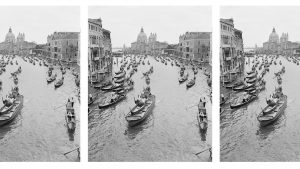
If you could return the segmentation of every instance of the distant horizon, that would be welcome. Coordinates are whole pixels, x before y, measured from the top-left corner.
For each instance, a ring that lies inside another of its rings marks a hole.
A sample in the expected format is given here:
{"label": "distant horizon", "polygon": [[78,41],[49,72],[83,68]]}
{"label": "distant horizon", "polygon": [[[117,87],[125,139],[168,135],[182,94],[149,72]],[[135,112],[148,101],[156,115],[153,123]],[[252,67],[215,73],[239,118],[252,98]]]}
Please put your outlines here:
{"label": "distant horizon", "polygon": [[0,30],[0,43],[5,41],[5,37],[8,32],[10,27],[12,28],[12,31],[16,39],[19,33],[25,33],[25,41],[31,42],[35,42],[37,44],[45,44],[47,41],[47,36],[56,32],[80,32],[80,8],[76,6],[0,6],[0,19],[1,23]]}
{"label": "distant horizon", "polygon": [[300,16],[300,6],[238,6],[222,6],[220,12],[220,18],[228,19],[233,17],[235,28],[241,30],[243,34],[244,47],[255,47],[256,43],[258,47],[262,47],[264,42],[268,41],[273,28],[274,27],[280,39],[282,33],[289,33],[289,41],[296,42],[300,42],[300,32],[298,31],[300,28],[300,18],[296,16]]}
{"label": "distant horizon", "polygon": [[[207,6],[100,6],[96,7],[89,7],[89,15],[88,17],[93,19],[100,18],[102,19],[102,25],[104,29],[111,31],[112,48],[123,47],[124,43],[126,47],[130,47],[132,42],[135,42],[142,27],[148,38],[151,33],[157,33],[157,40],[161,42],[166,42],[169,44],[177,44],[179,41],[179,36],[187,32],[211,32],[212,28],[211,19],[211,7]],[[202,22],[195,22],[193,17],[197,17]]]}

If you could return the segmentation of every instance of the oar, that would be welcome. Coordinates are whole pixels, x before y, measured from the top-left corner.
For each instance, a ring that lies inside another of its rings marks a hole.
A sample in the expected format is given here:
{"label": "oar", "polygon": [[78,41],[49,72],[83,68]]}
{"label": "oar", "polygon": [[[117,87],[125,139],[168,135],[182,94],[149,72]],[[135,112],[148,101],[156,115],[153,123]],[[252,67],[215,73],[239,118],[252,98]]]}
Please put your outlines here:
{"label": "oar", "polygon": [[79,149],[81,147],[78,147],[74,149],[63,154],[66,155],[74,151]]}
{"label": "oar", "polygon": [[195,154],[196,155],[198,155],[208,150],[212,151],[211,150],[211,147],[208,148],[203,150]]}
{"label": "oar", "polygon": [[66,104],[62,105],[58,107],[57,107],[53,109],[55,110],[64,106],[66,106],[64,105]]}

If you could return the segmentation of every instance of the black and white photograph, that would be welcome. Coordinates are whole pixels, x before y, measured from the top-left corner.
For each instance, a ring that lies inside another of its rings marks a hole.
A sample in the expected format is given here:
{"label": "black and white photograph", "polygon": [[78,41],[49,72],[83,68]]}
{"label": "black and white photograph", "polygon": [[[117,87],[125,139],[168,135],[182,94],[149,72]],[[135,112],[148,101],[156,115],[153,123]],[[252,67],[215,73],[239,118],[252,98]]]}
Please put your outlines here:
{"label": "black and white photograph", "polygon": [[299,115],[300,101],[299,92],[297,88],[300,86],[300,81],[297,77],[300,72],[299,58],[300,54],[300,38],[299,25],[300,6],[222,6],[220,12],[221,16],[220,23],[221,36],[220,53],[220,152],[221,161],[236,162],[244,161],[247,162],[275,162],[300,161],[300,113]]}
{"label": "black and white photograph", "polygon": [[80,161],[80,120],[79,116],[80,112],[80,54],[79,50],[80,46],[79,34],[80,30],[80,7],[56,6],[0,6],[0,96],[2,101],[0,103],[0,161],[7,162],[75,162]]}
{"label": "black and white photograph", "polygon": [[88,10],[88,107],[88,160],[92,162],[99,162],[146,161],[150,162],[161,161],[179,161],[212,162],[212,123],[211,119],[212,99],[212,16],[211,7],[205,6],[90,6]]}

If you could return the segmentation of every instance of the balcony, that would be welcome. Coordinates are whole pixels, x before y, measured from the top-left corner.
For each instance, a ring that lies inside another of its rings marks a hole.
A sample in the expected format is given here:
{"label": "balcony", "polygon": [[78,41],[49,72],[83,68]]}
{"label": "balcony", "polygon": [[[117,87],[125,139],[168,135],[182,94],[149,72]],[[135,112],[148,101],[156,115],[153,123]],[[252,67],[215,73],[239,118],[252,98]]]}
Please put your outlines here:
{"label": "balcony", "polygon": [[232,59],[232,57],[225,57],[226,62],[227,61],[231,61]]}
{"label": "balcony", "polygon": [[91,60],[95,61],[99,61],[100,59],[99,55],[98,57],[93,57],[93,59]]}

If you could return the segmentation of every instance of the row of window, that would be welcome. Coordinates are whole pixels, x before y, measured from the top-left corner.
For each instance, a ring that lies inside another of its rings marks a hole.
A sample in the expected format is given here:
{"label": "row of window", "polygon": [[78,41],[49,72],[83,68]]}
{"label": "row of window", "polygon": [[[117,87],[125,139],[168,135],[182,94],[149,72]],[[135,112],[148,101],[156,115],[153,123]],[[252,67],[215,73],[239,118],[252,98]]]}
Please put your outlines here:
{"label": "row of window", "polygon": [[233,28],[229,26],[222,24],[221,25],[221,30],[232,32],[233,32]]}
{"label": "row of window", "polygon": [[98,31],[100,32],[101,28],[101,27],[96,26],[92,24],[89,24],[89,30]]}

